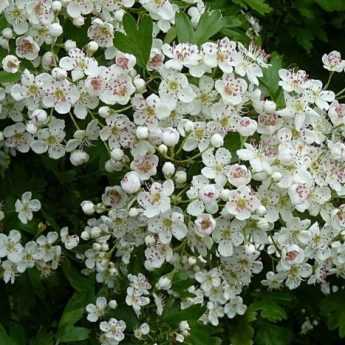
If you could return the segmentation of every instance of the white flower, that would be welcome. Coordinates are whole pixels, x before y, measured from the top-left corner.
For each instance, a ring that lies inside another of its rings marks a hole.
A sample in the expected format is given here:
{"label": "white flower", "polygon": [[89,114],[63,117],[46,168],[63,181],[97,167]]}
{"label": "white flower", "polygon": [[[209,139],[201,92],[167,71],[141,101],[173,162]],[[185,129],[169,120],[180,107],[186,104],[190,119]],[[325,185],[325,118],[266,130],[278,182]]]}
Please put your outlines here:
{"label": "white flower", "polygon": [[79,100],[80,94],[78,88],[73,84],[66,79],[60,80],[56,80],[51,77],[45,79],[45,83],[43,87],[44,94],[42,100],[43,106],[46,108],[53,108],[60,114],[65,114],[69,112],[74,104]]}
{"label": "white flower", "polygon": [[162,45],[162,50],[165,55],[170,58],[165,64],[166,67],[181,71],[183,67],[190,67],[195,66],[199,63],[200,57],[199,51],[197,46],[189,43],[181,43],[171,47],[170,45],[166,44]]}
{"label": "white flower", "polygon": [[29,70],[25,69],[21,77],[21,83],[13,85],[11,89],[11,94],[13,98],[18,101],[24,100],[25,105],[27,106],[29,110],[35,110],[39,107],[43,93],[43,88],[45,81],[47,81],[49,77],[47,74],[42,74],[35,77]]}
{"label": "white flower", "polygon": [[23,224],[27,224],[27,222],[32,220],[33,218],[33,212],[38,212],[41,208],[41,204],[39,200],[35,199],[31,199],[32,197],[32,193],[30,192],[26,192],[22,195],[21,199],[17,199],[16,203],[15,204],[16,212],[18,213],[18,217]]}
{"label": "white flower", "polygon": [[143,213],[146,217],[151,218],[158,215],[170,210],[170,196],[174,190],[174,185],[171,180],[167,180],[162,184],[155,182],[151,185],[149,192],[140,192],[138,195],[138,202],[140,206],[144,209]]}
{"label": "white flower", "polygon": [[23,256],[24,247],[20,244],[21,236],[20,232],[16,230],[10,230],[8,237],[4,234],[0,234],[0,258],[2,258],[7,257],[10,262],[13,263],[17,263],[21,261]]}
{"label": "white flower", "polygon": [[26,132],[26,128],[24,124],[21,122],[19,122],[12,125],[5,127],[3,134],[5,138],[5,145],[10,148],[14,148],[20,152],[25,153],[29,151],[30,149],[30,144],[32,143],[33,139],[32,135],[30,133]]}
{"label": "white flower", "polygon": [[239,296],[237,296],[233,298],[224,306],[224,311],[227,316],[231,319],[235,317],[237,315],[244,315],[247,309],[246,305],[243,304],[243,301],[241,297]]}
{"label": "white flower", "polygon": [[122,147],[127,148],[132,147],[135,139],[134,131],[135,127],[133,123],[129,120],[127,116],[120,114],[112,115],[108,116],[105,120],[107,125],[103,127],[100,132],[100,136],[101,140],[108,142],[111,149]]}
{"label": "white flower", "polygon": [[244,220],[250,218],[252,213],[256,211],[260,207],[260,203],[255,194],[249,187],[245,186],[241,186],[236,190],[230,191],[229,196],[229,200],[226,204],[224,210],[225,212],[233,215],[240,220]]}
{"label": "white flower", "polygon": [[79,242],[79,236],[77,235],[70,235],[69,232],[68,227],[63,227],[60,231],[60,236],[61,240],[64,244],[66,249],[69,250],[71,250],[78,246]]}
{"label": "white flower", "polygon": [[101,331],[104,332],[106,338],[111,340],[115,340],[117,342],[121,342],[125,337],[124,332],[126,328],[126,323],[122,320],[118,320],[114,318],[112,318],[108,321],[102,321],[99,326]]}
{"label": "white flower", "polygon": [[39,24],[46,26],[53,22],[54,18],[54,14],[51,0],[29,0],[26,5],[26,9],[28,14],[28,19],[32,24],[37,25],[41,25]]}
{"label": "white flower", "polygon": [[227,170],[227,176],[228,180],[233,186],[238,187],[246,185],[251,181],[251,173],[245,165],[234,164],[234,165],[229,166]]}
{"label": "white flower", "polygon": [[91,0],[73,0],[68,2],[67,7],[67,14],[73,18],[77,18],[88,14],[92,12],[93,8],[93,1]]}
{"label": "white flower", "polygon": [[20,63],[20,61],[16,56],[12,55],[6,55],[2,60],[2,66],[5,71],[9,73],[17,73],[19,69]]}
{"label": "white flower", "polygon": [[228,170],[230,166],[229,165],[231,161],[231,154],[226,148],[220,148],[216,150],[214,155],[211,149],[202,154],[202,160],[205,166],[201,171],[203,175],[209,179],[214,179],[217,185],[224,186],[227,180],[226,175]]}
{"label": "white flower", "polygon": [[209,214],[200,214],[195,221],[196,231],[202,235],[210,235],[214,231],[216,224],[216,220]]}
{"label": "white flower", "polygon": [[13,28],[16,34],[21,35],[28,31],[28,27],[29,29],[25,8],[25,1],[11,1],[10,5],[5,9],[5,17],[7,21]]}
{"label": "white flower", "polygon": [[159,94],[163,102],[165,102],[173,107],[175,107],[178,100],[185,103],[191,102],[196,96],[192,88],[189,84],[187,77],[184,74],[170,70],[163,70],[162,73],[162,80],[159,86]]}
{"label": "white flower", "polygon": [[279,75],[280,79],[279,84],[283,89],[289,93],[294,92],[301,93],[304,84],[307,79],[307,75],[305,71],[304,70],[292,71],[293,70],[280,69],[279,71]]}
{"label": "white flower", "polygon": [[66,134],[64,130],[65,125],[64,121],[59,119],[53,118],[49,125],[49,127],[41,129],[37,132],[37,140],[32,141],[30,146],[33,151],[38,154],[42,154],[48,151],[49,157],[55,159],[59,159],[65,155],[65,148],[62,142],[64,139]]}
{"label": "white flower", "polygon": [[218,244],[218,251],[220,255],[225,257],[232,256],[234,250],[234,246],[238,246],[243,243],[244,237],[241,230],[242,230],[238,223],[229,221],[231,220],[227,217],[218,217],[217,220],[216,228],[212,235],[213,240]]}
{"label": "white flower", "polygon": [[242,58],[238,51],[236,49],[236,44],[234,41],[230,41],[227,37],[220,40],[216,43],[212,43],[208,42],[202,45],[202,50],[203,60],[206,65],[210,67],[214,67],[218,66],[225,73],[230,73],[233,71],[233,67],[239,64]]}
{"label": "white flower", "polygon": [[247,88],[247,83],[244,79],[240,78],[236,78],[233,74],[224,74],[221,80],[217,80],[215,83],[215,87],[222,97],[224,103],[228,104],[237,105],[243,102]]}
{"label": "white flower", "polygon": [[113,25],[107,22],[104,22],[100,19],[98,18],[93,21],[91,25],[88,29],[88,37],[99,45],[99,47],[113,47],[114,31]]}
{"label": "white flower", "polygon": [[186,236],[188,231],[187,227],[184,222],[183,214],[181,210],[173,209],[172,210],[162,214],[156,217],[149,219],[148,225],[148,229],[150,232],[158,234],[160,241],[164,244],[169,244],[174,236],[179,242]]}
{"label": "white flower", "polygon": [[332,72],[338,72],[338,73],[342,72],[345,68],[345,60],[342,60],[341,55],[338,51],[333,51],[328,54],[324,54],[322,57],[323,67],[328,70]]}
{"label": "white flower", "polygon": [[39,53],[40,48],[38,44],[35,42],[31,36],[23,36],[16,39],[16,55],[21,58],[24,58],[31,61],[37,58]]}
{"label": "white flower", "polygon": [[59,61],[59,66],[63,69],[67,71],[71,71],[73,81],[79,80],[84,77],[84,75],[88,76],[92,76],[97,74],[98,70],[98,65],[97,60],[91,57],[87,57],[83,51],[77,48],[68,50],[68,56],[64,57]]}
{"label": "white flower", "polygon": [[87,316],[87,320],[91,322],[96,322],[104,316],[107,306],[107,301],[105,297],[98,297],[96,301],[96,304],[89,304],[86,306],[86,310],[88,314]]}
{"label": "white flower", "polygon": [[330,91],[326,91],[322,90],[322,82],[319,80],[313,80],[313,79],[307,81],[304,86],[306,89],[307,96],[309,101],[316,104],[321,110],[328,110],[329,106],[329,103],[331,103],[335,100],[335,96],[334,92]]}
{"label": "white flower", "polygon": [[106,104],[110,105],[119,104],[124,105],[128,103],[131,95],[136,91],[135,87],[132,82],[132,80],[126,71],[116,65],[112,65],[109,69],[105,69],[101,71],[100,77],[105,80],[105,86],[99,96],[102,101]]}

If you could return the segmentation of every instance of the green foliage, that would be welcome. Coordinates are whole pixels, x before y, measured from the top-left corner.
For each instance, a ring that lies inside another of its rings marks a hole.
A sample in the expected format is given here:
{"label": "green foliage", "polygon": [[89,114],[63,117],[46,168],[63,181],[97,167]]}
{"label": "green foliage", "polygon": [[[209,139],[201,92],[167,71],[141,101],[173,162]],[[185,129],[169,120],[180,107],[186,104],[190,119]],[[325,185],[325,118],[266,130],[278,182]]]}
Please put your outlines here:
{"label": "green foliage", "polygon": [[148,16],[142,16],[141,20],[137,24],[134,18],[130,15],[126,14],[123,19],[124,29],[126,33],[116,32],[114,41],[114,45],[119,49],[124,52],[133,54],[136,58],[138,63],[142,68],[146,68],[146,65],[148,61],[152,44],[152,34],[153,26],[151,18]]}
{"label": "green foliage", "polygon": [[283,107],[284,105],[283,93],[282,89],[278,84],[280,79],[278,73],[279,69],[283,68],[283,64],[282,57],[274,51],[270,60],[270,68],[264,69],[263,73],[263,77],[260,79],[267,92],[268,95],[276,102],[279,107]]}
{"label": "green foliage", "polygon": [[255,339],[257,345],[286,345],[290,344],[291,336],[290,332],[286,327],[278,326],[274,324],[266,322],[262,322],[258,328]]}
{"label": "green foliage", "polygon": [[334,294],[326,297],[321,303],[321,312],[322,316],[326,318],[329,329],[333,330],[337,329],[340,337],[345,338],[345,292],[339,292],[341,293]]}
{"label": "green foliage", "polygon": [[196,29],[193,28],[190,18],[184,12],[177,13],[175,21],[176,21],[176,29],[177,37],[179,42],[191,42],[200,45],[208,40],[219,32],[225,27],[226,23],[224,19],[220,10],[213,10],[211,11],[206,11],[201,17]]}
{"label": "green foliage", "polygon": [[272,11],[272,7],[264,0],[237,0],[233,1],[235,2],[247,9],[247,8],[251,9],[255,11],[261,15],[265,15],[270,13]]}

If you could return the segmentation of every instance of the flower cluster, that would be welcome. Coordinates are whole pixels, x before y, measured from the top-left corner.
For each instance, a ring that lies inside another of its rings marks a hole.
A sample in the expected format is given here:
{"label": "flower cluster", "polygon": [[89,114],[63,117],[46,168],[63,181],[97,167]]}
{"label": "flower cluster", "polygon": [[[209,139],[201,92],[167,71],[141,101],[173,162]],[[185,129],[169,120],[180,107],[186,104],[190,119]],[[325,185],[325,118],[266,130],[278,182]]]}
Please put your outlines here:
{"label": "flower cluster", "polygon": [[[13,156],[31,152],[57,160],[67,156],[74,167],[88,164],[97,148],[106,154],[104,169],[114,182],[106,187],[98,200],[86,200],[81,203],[82,212],[89,217],[81,233],[63,226],[60,233],[50,232],[22,245],[20,231],[14,230],[0,236],[1,271],[5,282],[14,281],[16,275],[34,266],[45,275],[57,268],[64,251],[84,266],[82,273],[95,279],[107,294],[86,307],[88,322],[100,322],[97,331],[101,345],[116,345],[132,334],[138,341],[155,334],[143,315],[163,315],[171,298],[181,311],[200,305],[204,308],[199,319],[205,324],[218,325],[221,319],[244,315],[247,309],[243,295],[243,290],[259,279],[262,289],[298,288],[302,284],[319,284],[324,294],[332,291],[331,277],[345,278],[345,182],[345,104],[340,103],[345,91],[333,92],[328,88],[335,73],[344,73],[345,62],[336,50],[322,57],[323,67],[331,73],[327,85],[308,76],[305,71],[281,68],[272,86],[266,73],[273,74],[268,55],[254,44],[246,46],[227,37],[193,42],[164,40],[182,10],[170,0],[98,0],[51,1],[47,0],[7,0],[0,5],[8,26],[2,30],[0,44],[7,52],[2,61],[3,72],[8,77],[0,90],[1,150]],[[145,61],[145,50],[136,52],[144,43],[121,50],[118,44],[129,34],[128,23],[135,12],[151,20],[150,49]],[[28,191],[14,204],[20,221],[26,225],[41,208],[41,203]],[[203,15],[209,16],[201,0],[186,1],[187,19],[197,31]],[[117,301],[131,310],[141,323],[131,332],[117,309]],[[193,331],[187,320],[182,320],[171,335],[178,342],[184,342]],[[70,39],[63,28],[67,22],[81,29],[84,43]],[[178,290],[177,277],[182,271],[188,283],[183,292]]]}

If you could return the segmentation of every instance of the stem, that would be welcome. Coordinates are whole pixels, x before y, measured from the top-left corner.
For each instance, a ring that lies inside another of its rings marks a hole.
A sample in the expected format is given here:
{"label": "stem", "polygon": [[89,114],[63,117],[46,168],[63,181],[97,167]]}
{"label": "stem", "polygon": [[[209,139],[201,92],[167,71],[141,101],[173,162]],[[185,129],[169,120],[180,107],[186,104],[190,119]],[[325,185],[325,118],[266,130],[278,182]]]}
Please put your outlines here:
{"label": "stem", "polygon": [[132,105],[129,105],[125,107],[120,109],[114,110],[115,113],[121,113],[121,112],[132,108]]}
{"label": "stem", "polygon": [[177,160],[176,162],[181,164],[183,163],[187,163],[195,159],[196,158],[197,158],[210,149],[210,147],[209,145],[206,149],[193,156],[188,159],[184,160]]}
{"label": "stem", "polygon": [[336,97],[340,96],[341,94],[345,92],[345,88],[341,90],[336,94]]}
{"label": "stem", "polygon": [[79,130],[80,130],[80,128],[75,119],[74,118],[74,117],[70,111],[69,114],[69,115],[71,119],[74,124],[75,127]]}
{"label": "stem", "polygon": [[326,83],[324,88],[327,89],[330,84],[334,74],[334,71],[332,71],[329,75],[327,83]]}

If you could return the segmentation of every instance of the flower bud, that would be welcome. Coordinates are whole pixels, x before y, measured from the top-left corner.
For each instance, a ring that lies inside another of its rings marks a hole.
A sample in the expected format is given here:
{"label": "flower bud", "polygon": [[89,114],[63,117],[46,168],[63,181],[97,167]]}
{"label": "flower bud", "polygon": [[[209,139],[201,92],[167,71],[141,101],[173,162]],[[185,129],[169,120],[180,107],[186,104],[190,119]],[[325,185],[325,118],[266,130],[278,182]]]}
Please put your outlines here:
{"label": "flower bud", "polygon": [[168,178],[174,175],[176,168],[175,170],[175,165],[173,163],[169,162],[166,162],[163,164],[162,171],[165,177],[169,177]]}
{"label": "flower bud", "polygon": [[38,122],[43,123],[47,121],[48,116],[46,111],[42,109],[35,109],[31,115],[31,118],[36,120]]}
{"label": "flower bud", "polygon": [[158,149],[159,153],[163,154],[164,156],[168,151],[168,149],[166,145],[162,144],[160,145],[159,145]]}
{"label": "flower bud", "polygon": [[88,54],[92,55],[97,51],[99,47],[98,43],[94,41],[90,41],[87,45],[86,49],[88,53]]}
{"label": "flower bud", "polygon": [[141,182],[139,177],[137,173],[132,171],[130,171],[125,175],[121,181],[121,186],[124,191],[129,194],[131,194],[135,193],[139,191],[141,187]]}
{"label": "flower bud", "polygon": [[52,6],[53,11],[56,12],[60,12],[62,8],[62,4],[61,1],[53,1]]}
{"label": "flower bud", "polygon": [[211,145],[216,148],[218,148],[222,146],[223,146],[224,142],[223,137],[219,134],[218,133],[214,134],[211,138]]}
{"label": "flower bud", "polygon": [[51,52],[46,52],[42,57],[41,63],[43,68],[43,69],[48,70],[52,68],[52,67],[56,65],[56,56]]}
{"label": "flower bud", "polygon": [[80,17],[73,18],[73,25],[78,26],[76,27],[80,27],[84,25],[85,21],[84,17],[80,16]]}
{"label": "flower bud", "polygon": [[81,204],[82,212],[83,210],[84,214],[88,215],[92,215],[95,211],[95,206],[93,202],[91,201],[83,201]]}
{"label": "flower bud", "polygon": [[136,135],[138,139],[147,139],[149,135],[149,131],[147,127],[145,126],[141,126],[137,127],[136,131]]}
{"label": "flower bud", "polygon": [[139,209],[132,207],[134,208],[131,208],[129,209],[129,213],[128,213],[130,217],[134,217],[138,216],[140,212]]}
{"label": "flower bud", "polygon": [[171,279],[170,279],[166,276],[161,276],[156,285],[156,287],[160,290],[169,290],[171,288],[172,284]]}
{"label": "flower bud", "polygon": [[123,150],[119,148],[116,148],[111,151],[111,158],[116,161],[121,160],[123,158],[124,154]]}
{"label": "flower bud", "polygon": [[184,184],[187,180],[187,174],[184,170],[180,170],[176,172],[175,176],[175,180],[177,184]]}
{"label": "flower bud", "polygon": [[111,114],[111,110],[110,107],[106,106],[103,106],[99,108],[98,113],[101,117],[105,118],[109,116]]}
{"label": "flower bud", "polygon": [[162,138],[163,142],[166,146],[171,147],[175,146],[179,141],[179,139],[180,135],[179,135],[178,131],[173,128],[168,128],[164,130]]}
{"label": "flower bud", "polygon": [[12,55],[7,55],[2,61],[2,66],[4,70],[5,71],[9,73],[17,73],[19,69],[20,63],[19,59],[16,56]]}
{"label": "flower bud", "polygon": [[10,39],[13,37],[13,33],[12,29],[8,27],[9,28],[5,28],[2,32],[2,35],[4,38],[9,40]]}
{"label": "flower bud", "polygon": [[87,152],[80,150],[76,150],[72,152],[70,156],[70,161],[73,166],[79,166],[88,162],[89,158],[89,154]]}
{"label": "flower bud", "polygon": [[63,70],[62,68],[56,67],[52,70],[52,75],[55,79],[59,80],[63,80],[67,78],[67,71]]}
{"label": "flower bud", "polygon": [[61,25],[58,23],[53,23],[49,26],[48,31],[49,29],[49,34],[54,37],[58,37],[63,33],[63,29]]}
{"label": "flower bud", "polygon": [[137,91],[140,92],[144,92],[146,87],[146,84],[144,79],[140,78],[135,78],[134,81],[133,81]]}
{"label": "flower bud", "polygon": [[118,304],[117,304],[116,300],[110,300],[108,304],[109,308],[114,309],[112,310],[116,309]]}
{"label": "flower bud", "polygon": [[64,47],[67,52],[72,49],[76,48],[77,46],[76,42],[72,40],[67,40],[66,42],[65,40]]}

